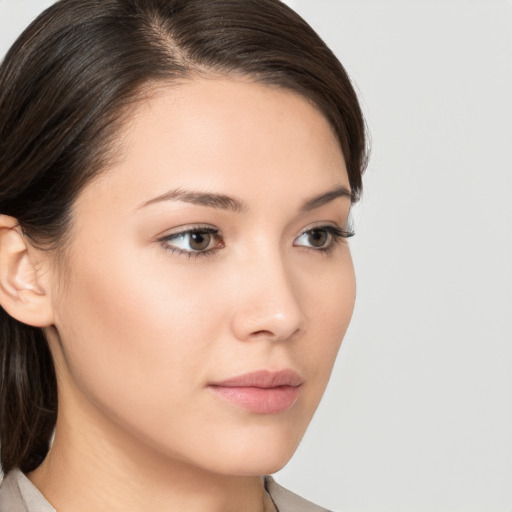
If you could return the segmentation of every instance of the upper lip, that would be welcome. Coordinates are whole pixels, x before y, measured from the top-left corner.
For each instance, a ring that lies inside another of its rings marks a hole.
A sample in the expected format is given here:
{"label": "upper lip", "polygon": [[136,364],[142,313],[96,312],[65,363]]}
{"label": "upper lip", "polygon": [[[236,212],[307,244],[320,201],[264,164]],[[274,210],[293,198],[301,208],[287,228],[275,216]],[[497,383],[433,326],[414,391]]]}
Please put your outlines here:
{"label": "upper lip", "polygon": [[248,387],[269,388],[273,388],[281,386],[300,386],[303,382],[303,380],[299,374],[293,370],[289,369],[285,369],[277,371],[260,370],[240,375],[221,381],[211,383],[212,386],[227,387]]}

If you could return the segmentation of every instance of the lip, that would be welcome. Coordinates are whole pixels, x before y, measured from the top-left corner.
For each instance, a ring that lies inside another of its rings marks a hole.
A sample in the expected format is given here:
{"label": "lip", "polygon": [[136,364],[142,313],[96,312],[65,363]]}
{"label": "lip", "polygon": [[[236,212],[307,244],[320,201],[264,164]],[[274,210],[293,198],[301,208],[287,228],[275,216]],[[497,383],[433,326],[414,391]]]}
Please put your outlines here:
{"label": "lip", "polygon": [[236,406],[256,414],[277,414],[290,408],[298,399],[303,380],[299,374],[292,370],[286,369],[278,371],[272,371],[264,370],[252,372],[209,384],[209,388],[218,396]]}

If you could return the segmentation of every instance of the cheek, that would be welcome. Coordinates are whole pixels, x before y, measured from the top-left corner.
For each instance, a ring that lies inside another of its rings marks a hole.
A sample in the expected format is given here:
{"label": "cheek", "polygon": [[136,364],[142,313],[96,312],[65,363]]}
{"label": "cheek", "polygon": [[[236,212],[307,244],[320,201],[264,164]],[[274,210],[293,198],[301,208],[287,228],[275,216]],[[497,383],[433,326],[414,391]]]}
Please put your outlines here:
{"label": "cheek", "polygon": [[327,383],[338,352],[352,316],[355,300],[356,285],[354,271],[348,246],[340,262],[338,262],[318,273],[308,280],[307,307],[308,326],[311,332],[304,337],[302,358],[308,358],[316,363],[310,365],[310,369],[314,378],[318,383],[319,391],[323,392]]}
{"label": "cheek", "polygon": [[[180,407],[197,388],[189,384],[193,375],[197,382],[206,377],[204,369],[218,325],[217,302],[208,294],[209,287],[194,281],[193,276],[174,271],[160,256],[140,258],[132,247],[131,251],[106,251],[92,256],[84,253],[73,262],[74,274],[66,290],[66,299],[60,307],[57,323],[69,372],[76,386],[91,400],[111,409],[111,413],[133,420],[134,410],[139,417],[143,411],[148,419],[162,413],[162,396],[166,396],[168,406]],[[199,315],[208,310],[208,316]]]}

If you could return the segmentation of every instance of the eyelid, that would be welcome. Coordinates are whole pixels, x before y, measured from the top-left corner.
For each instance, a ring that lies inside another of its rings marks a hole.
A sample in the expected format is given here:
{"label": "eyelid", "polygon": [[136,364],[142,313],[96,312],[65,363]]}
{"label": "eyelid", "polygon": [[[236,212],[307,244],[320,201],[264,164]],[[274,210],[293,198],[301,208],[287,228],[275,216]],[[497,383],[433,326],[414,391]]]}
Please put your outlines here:
{"label": "eyelid", "polygon": [[[189,257],[211,256],[224,247],[224,242],[218,228],[211,225],[198,224],[194,225],[189,225],[181,226],[172,231],[165,231],[166,234],[158,237],[157,241],[164,249],[177,254]],[[171,243],[174,238],[188,234],[192,234],[195,233],[207,233],[213,236],[217,241],[216,246],[215,247],[203,250],[192,250],[183,249]]]}
{"label": "eyelid", "polygon": [[334,222],[322,222],[316,222],[303,228],[298,236],[300,236],[310,231],[317,229],[324,229],[330,231],[334,233],[342,238],[349,238],[355,235],[355,232],[352,227],[352,226],[349,220],[345,226],[346,227],[342,227],[338,224]]}
{"label": "eyelid", "polygon": [[[294,245],[302,249],[326,255],[330,255],[335,249],[338,244],[342,243],[342,241],[354,235],[354,232],[350,229],[344,228],[340,228],[340,226],[334,223],[327,223],[316,223],[305,228],[301,232],[294,240]],[[314,245],[302,244],[296,244],[297,240],[315,230],[327,232],[328,237],[326,245],[314,247]]]}
{"label": "eyelid", "polygon": [[179,235],[185,233],[197,231],[220,232],[219,228],[213,225],[209,224],[191,224],[189,225],[183,225],[178,227],[165,230],[162,234],[157,236],[157,239],[168,238]]}

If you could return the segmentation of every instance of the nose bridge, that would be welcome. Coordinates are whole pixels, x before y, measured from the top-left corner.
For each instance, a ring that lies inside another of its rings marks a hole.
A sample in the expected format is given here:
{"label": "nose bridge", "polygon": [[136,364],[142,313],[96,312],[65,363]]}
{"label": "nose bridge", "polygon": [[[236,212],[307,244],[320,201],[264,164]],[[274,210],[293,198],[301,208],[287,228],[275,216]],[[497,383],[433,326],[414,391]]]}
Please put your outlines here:
{"label": "nose bridge", "polygon": [[242,266],[241,285],[233,316],[233,329],[237,337],[241,339],[253,338],[257,336],[277,340],[288,339],[298,331],[303,330],[305,318],[301,306],[298,287],[294,281],[294,276],[286,261],[285,256],[278,247],[270,248],[267,244],[252,252],[245,258],[245,262]]}

